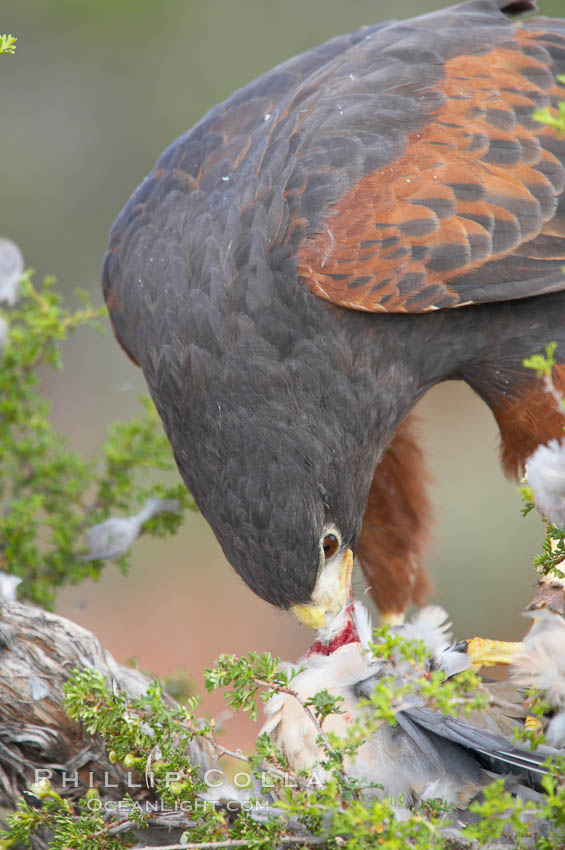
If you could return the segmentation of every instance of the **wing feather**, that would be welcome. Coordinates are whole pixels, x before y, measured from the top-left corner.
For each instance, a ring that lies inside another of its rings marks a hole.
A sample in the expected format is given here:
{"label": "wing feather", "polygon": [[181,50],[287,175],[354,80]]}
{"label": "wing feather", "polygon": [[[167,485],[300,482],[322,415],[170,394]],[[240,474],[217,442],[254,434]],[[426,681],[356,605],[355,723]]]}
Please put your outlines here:
{"label": "wing feather", "polygon": [[419,707],[405,710],[404,714],[417,726],[442,738],[453,742],[485,757],[489,763],[499,767],[501,763],[516,770],[543,777],[548,771],[543,765],[548,758],[558,756],[560,751],[545,746],[533,751],[527,750],[511,743],[503,737],[477,728],[449,715],[443,715],[428,708]]}
{"label": "wing feather", "polygon": [[[563,289],[565,281],[561,268],[565,257],[565,210],[561,194],[565,186],[565,141],[531,118],[535,108],[565,100],[565,88],[555,77],[565,70],[565,22],[533,20],[520,27],[507,22],[505,34],[495,27],[490,33],[478,28],[475,42],[469,42],[468,4],[453,10],[460,13],[460,28],[450,27],[452,39],[448,46],[440,38],[435,60],[443,75],[434,82],[422,69],[422,55],[407,56],[400,85],[374,94],[378,110],[402,91],[414,114],[419,114],[419,124],[395,114],[388,115],[388,130],[400,152],[378,168],[367,171],[350,185],[344,180],[345,191],[326,205],[323,217],[305,236],[297,253],[298,271],[306,285],[316,294],[341,306],[368,311],[417,312],[472,303],[519,298]],[[379,134],[364,139],[368,147],[380,148],[380,112],[373,118]],[[387,29],[388,42],[406,37],[402,23]],[[520,265],[516,284],[514,252],[537,261]],[[340,133],[355,137],[358,125],[349,121]],[[423,27],[425,18],[413,20],[415,45],[418,41],[418,23]],[[346,97],[330,90],[325,98]],[[308,182],[302,199],[308,209]],[[539,237],[547,234],[557,237],[550,243]],[[428,43],[423,28],[421,42]],[[388,61],[384,48],[381,62]],[[336,119],[333,130],[340,132]]]}

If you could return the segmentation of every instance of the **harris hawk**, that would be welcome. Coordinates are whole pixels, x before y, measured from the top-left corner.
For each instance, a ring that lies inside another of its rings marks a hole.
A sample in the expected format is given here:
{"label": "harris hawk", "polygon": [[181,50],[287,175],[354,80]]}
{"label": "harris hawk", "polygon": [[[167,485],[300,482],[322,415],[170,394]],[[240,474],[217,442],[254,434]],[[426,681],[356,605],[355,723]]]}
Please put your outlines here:
{"label": "harris hawk", "polygon": [[114,223],[103,269],[103,288],[116,336],[127,353],[142,369],[170,441],[181,474],[232,565],[257,595],[317,628],[342,606],[354,552],[362,567],[380,611],[393,619],[425,596],[427,582],[421,559],[429,520],[426,468],[409,413],[426,391],[445,379],[465,380],[490,407],[500,427],[502,466],[516,477],[537,445],[562,434],[563,422],[553,399],[523,365],[524,358],[557,341],[555,383],[565,390],[565,140],[532,118],[533,110],[565,100],[565,21],[518,16],[535,10],[534,0],[472,0],[466,3],[406,21],[378,24],[334,39],[278,66],[216,107],[163,153]]}

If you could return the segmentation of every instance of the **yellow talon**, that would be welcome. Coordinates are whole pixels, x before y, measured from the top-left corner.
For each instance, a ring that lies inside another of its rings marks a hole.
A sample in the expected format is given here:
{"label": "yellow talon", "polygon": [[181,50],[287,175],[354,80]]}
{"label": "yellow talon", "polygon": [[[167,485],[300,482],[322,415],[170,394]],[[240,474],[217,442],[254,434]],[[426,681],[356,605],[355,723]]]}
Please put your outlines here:
{"label": "yellow talon", "polygon": [[477,637],[463,642],[464,650],[472,661],[471,669],[477,670],[482,667],[491,666],[498,664],[511,664],[515,661],[516,657],[524,651],[524,644],[521,642],[511,642],[499,641]]}
{"label": "yellow talon", "polygon": [[525,731],[537,733],[542,727],[541,721],[537,718],[531,715],[526,715],[524,722]]}

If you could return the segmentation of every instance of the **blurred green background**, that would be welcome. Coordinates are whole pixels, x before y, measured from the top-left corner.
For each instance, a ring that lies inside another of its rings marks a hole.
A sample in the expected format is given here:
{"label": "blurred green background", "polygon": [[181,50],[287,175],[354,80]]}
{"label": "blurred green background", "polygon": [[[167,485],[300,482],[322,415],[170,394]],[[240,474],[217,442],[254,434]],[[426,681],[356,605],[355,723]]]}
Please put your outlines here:
{"label": "blurred green background", "polygon": [[[55,274],[66,294],[78,286],[89,290],[99,304],[99,271],[109,227],[134,188],[148,172],[161,150],[198,120],[208,108],[277,63],[328,38],[364,24],[422,13],[445,4],[407,0],[283,0],[161,0],[23,0],[4,4],[0,30],[18,36],[16,55],[0,57],[2,93],[0,234],[18,242],[29,265],[42,274]],[[271,650],[284,658],[295,658],[307,647],[310,636],[290,617],[256,600],[231,570],[202,518],[192,516],[174,541],[138,541],[133,570],[127,579],[109,565],[102,580],[61,593],[58,611],[93,630],[120,661],[136,655],[142,668],[167,675],[183,665],[195,681],[221,651]],[[532,594],[534,575],[530,562],[541,541],[541,524],[535,516],[522,520],[516,487],[505,481],[497,465],[497,434],[489,411],[465,388],[452,383],[436,389],[421,403],[422,428],[437,481],[434,493],[438,531],[428,560],[436,589],[433,598],[449,610],[458,637],[482,632],[502,638],[518,637],[525,627],[519,613]],[[137,396],[145,390],[141,375],[120,351],[109,332],[105,339],[86,331],[67,345],[63,374],[44,373],[44,386],[53,406],[52,418],[76,448],[95,454],[110,420],[138,413]],[[540,10],[547,15],[563,14],[562,0],[545,0]],[[241,744],[253,734],[234,725],[230,734]],[[207,709],[218,711],[218,699],[206,702]]]}

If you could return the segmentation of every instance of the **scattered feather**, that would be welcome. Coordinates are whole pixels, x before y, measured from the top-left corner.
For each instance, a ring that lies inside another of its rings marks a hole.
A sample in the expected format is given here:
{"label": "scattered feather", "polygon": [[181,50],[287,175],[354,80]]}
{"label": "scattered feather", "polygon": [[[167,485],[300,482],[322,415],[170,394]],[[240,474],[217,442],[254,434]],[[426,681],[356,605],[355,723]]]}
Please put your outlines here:
{"label": "scattered feather", "polygon": [[5,302],[12,306],[17,300],[19,286],[24,272],[24,262],[22,253],[16,244],[10,240],[4,238],[0,238],[0,302]]}
{"label": "scattered feather", "polygon": [[469,657],[466,653],[454,649],[452,642],[451,624],[447,612],[439,606],[431,605],[423,608],[409,621],[395,628],[407,639],[422,641],[433,658],[435,667],[443,670],[448,677],[469,668],[471,664]]}
{"label": "scattered feather", "polygon": [[123,556],[132,545],[138,536],[145,522],[157,515],[163,513],[178,512],[181,507],[179,500],[166,500],[155,498],[149,498],[146,502],[142,510],[138,513],[129,517],[113,517],[88,529],[85,535],[85,541],[88,552],[82,559],[86,561],[115,559]]}
{"label": "scattered feather", "polygon": [[0,571],[0,599],[7,601],[16,601],[17,597],[16,590],[22,580],[20,577]]}
{"label": "scattered feather", "polygon": [[534,502],[539,511],[546,516],[554,525],[565,526],[565,441],[561,442],[555,439],[544,445],[540,445],[529,459],[527,463],[526,474],[528,484],[534,491]]}
{"label": "scattered feather", "polygon": [[447,612],[439,606],[430,605],[423,608],[409,621],[396,628],[406,638],[412,640],[419,640],[423,642],[430,653],[435,656],[438,651],[444,651],[452,641],[451,624]]}
{"label": "scattered feather", "polygon": [[372,640],[373,630],[373,626],[370,614],[365,605],[358,601],[354,601],[353,606],[353,620],[362,646],[367,648]]}

